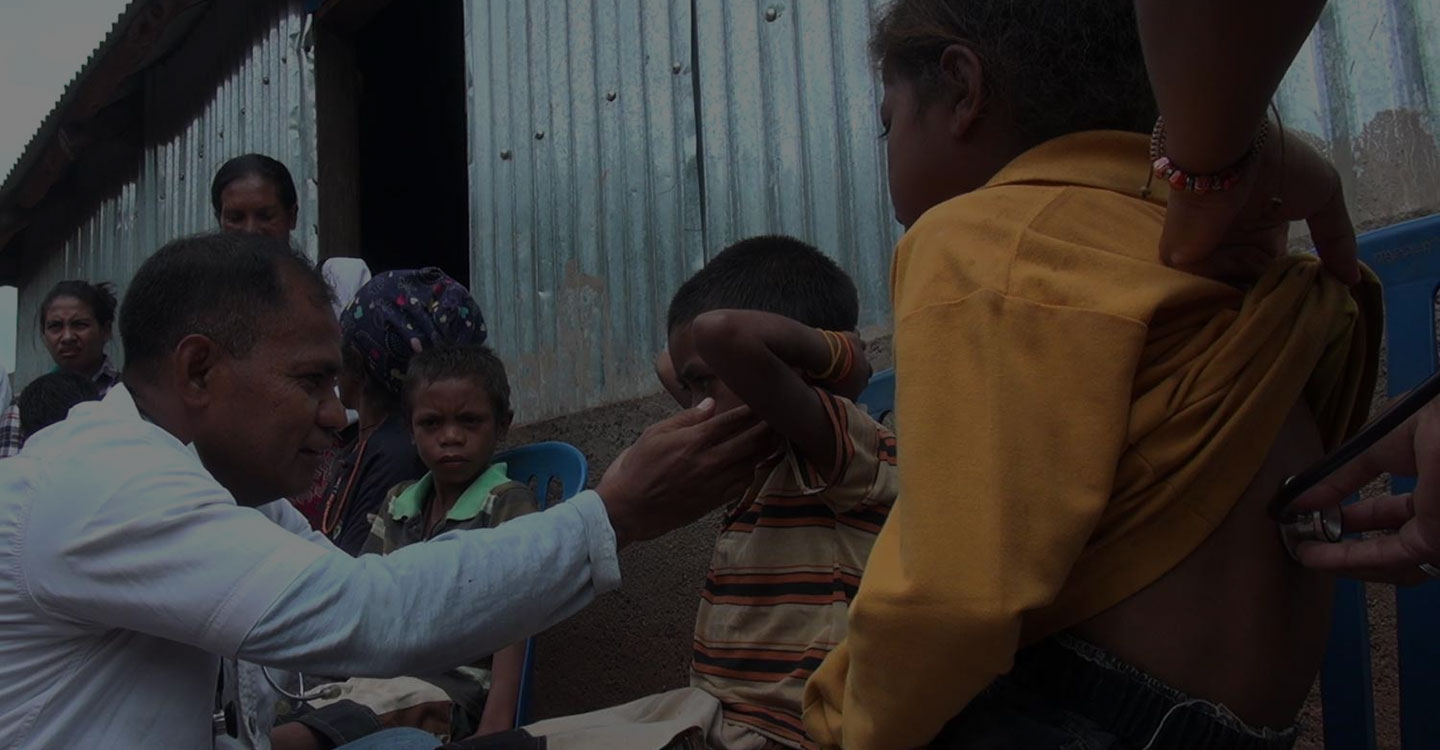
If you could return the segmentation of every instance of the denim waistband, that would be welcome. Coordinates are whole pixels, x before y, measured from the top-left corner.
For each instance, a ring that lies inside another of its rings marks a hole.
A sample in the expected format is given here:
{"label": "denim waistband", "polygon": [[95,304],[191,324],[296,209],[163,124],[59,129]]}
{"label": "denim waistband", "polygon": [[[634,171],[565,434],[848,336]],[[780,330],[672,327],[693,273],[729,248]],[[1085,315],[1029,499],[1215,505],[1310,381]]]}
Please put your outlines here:
{"label": "denim waistband", "polygon": [[1086,717],[1133,747],[1174,750],[1290,750],[1298,734],[1294,726],[1282,731],[1251,728],[1222,705],[1190,697],[1090,643],[1064,633],[1018,652],[1012,672],[999,680],[1039,694]]}

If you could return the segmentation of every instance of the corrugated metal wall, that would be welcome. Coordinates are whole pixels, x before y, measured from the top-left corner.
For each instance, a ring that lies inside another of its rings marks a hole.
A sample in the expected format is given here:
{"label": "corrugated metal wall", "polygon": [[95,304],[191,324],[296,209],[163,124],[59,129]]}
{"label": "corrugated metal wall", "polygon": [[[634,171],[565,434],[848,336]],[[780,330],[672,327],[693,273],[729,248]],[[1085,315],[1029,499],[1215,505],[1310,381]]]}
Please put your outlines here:
{"label": "corrugated metal wall", "polygon": [[467,3],[466,36],[470,99],[472,287],[484,308],[493,343],[510,367],[519,417],[527,421],[652,392],[651,357],[663,347],[663,320],[670,293],[703,262],[704,250],[691,46],[690,4],[658,0],[570,0],[566,2],[471,2]]}
{"label": "corrugated metal wall", "polygon": [[889,318],[888,282],[891,250],[902,232],[890,207],[878,109],[882,91],[867,48],[873,13],[885,3],[874,0],[768,2],[764,0],[699,1],[695,3],[705,201],[706,247],[711,253],[748,236],[779,232],[804,238],[837,259],[854,278],[862,296],[862,325],[886,323]]}
{"label": "corrugated metal wall", "polygon": [[[485,302],[495,342],[517,373],[520,418],[534,420],[656,390],[648,357],[663,346],[663,310],[670,293],[707,255],[744,236],[780,231],[810,240],[842,262],[861,288],[864,324],[888,323],[888,254],[901,230],[891,217],[878,122],[879,82],[865,50],[872,15],[885,1],[773,0],[467,1],[471,102],[472,227],[475,285]],[[1276,98],[1286,123],[1318,141],[1339,166],[1357,223],[1369,226],[1440,208],[1440,164],[1435,141],[1440,93],[1440,4],[1429,0],[1332,0]]]}
{"label": "corrugated metal wall", "polygon": [[[664,345],[663,316],[670,294],[710,254],[739,237],[784,231],[810,240],[842,261],[860,285],[865,324],[886,324],[888,255],[900,228],[891,220],[877,119],[879,84],[864,47],[877,1],[737,0],[465,0],[470,123],[472,286],[484,306],[495,343],[514,371],[520,417],[530,421],[655,391],[649,358]],[[301,192],[301,227],[295,239],[316,252],[313,63],[304,46],[303,0],[278,11],[232,11],[265,14],[259,35],[198,115],[152,136],[138,179],[120,188],[22,288],[19,383],[47,366],[28,323],[40,296],[58,278],[83,277],[125,282],[137,264],[164,239],[213,226],[207,194],[209,176],[225,157],[255,149],[289,163]],[[1440,4],[1426,0],[1332,0],[1277,97],[1287,125],[1308,133],[1326,148],[1341,169],[1356,221],[1371,225],[1440,208],[1440,109]],[[166,111],[189,63],[177,59],[150,73],[148,111]]]}
{"label": "corrugated metal wall", "polygon": [[[290,2],[217,5],[197,27],[192,38],[167,63],[145,72],[146,150],[136,180],[117,188],[41,267],[28,272],[19,292],[16,384],[22,384],[52,367],[33,324],[40,300],[57,280],[73,278],[114,282],[122,293],[138,265],[164,242],[179,236],[216,227],[209,201],[209,184],[215,170],[229,157],[257,150],[287,163],[298,185],[300,223],[292,239],[314,256],[317,245],[316,229],[314,67],[303,40],[309,21],[302,0]],[[221,38],[247,28],[257,30],[247,39],[231,39],[234,55],[218,63],[229,67],[217,88],[213,81],[192,81],[201,60],[212,67],[228,48]],[[208,96],[191,98],[180,92],[203,83]],[[110,354],[119,361],[120,347],[115,342]],[[197,115],[196,102],[204,103]]]}
{"label": "corrugated metal wall", "polygon": [[899,234],[888,205],[877,114],[879,86],[865,52],[871,5],[810,0],[788,3],[645,0],[491,2],[468,0],[466,33],[470,88],[473,286],[485,309],[494,343],[513,371],[519,418],[529,421],[656,391],[651,358],[665,345],[663,320],[670,296],[709,254],[742,237],[780,231],[807,239],[842,261],[862,289],[865,324],[888,319],[888,251]]}
{"label": "corrugated metal wall", "polygon": [[1331,0],[1276,96],[1286,126],[1305,132],[1325,149],[1341,172],[1353,218],[1362,226],[1384,225],[1409,216],[1440,211],[1440,157],[1436,137],[1440,132],[1440,5],[1433,0]]}

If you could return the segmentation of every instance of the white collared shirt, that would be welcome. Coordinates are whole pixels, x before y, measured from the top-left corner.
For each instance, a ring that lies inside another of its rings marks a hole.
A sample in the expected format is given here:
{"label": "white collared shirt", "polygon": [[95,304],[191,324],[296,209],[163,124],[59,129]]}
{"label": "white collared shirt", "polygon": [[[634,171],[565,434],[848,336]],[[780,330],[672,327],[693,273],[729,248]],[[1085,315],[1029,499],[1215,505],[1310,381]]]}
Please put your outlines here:
{"label": "white collared shirt", "polygon": [[125,387],[116,385],[101,402],[80,405],[66,420],[34,435],[20,455],[0,463],[0,687],[0,748],[209,748],[215,685],[221,656],[313,673],[368,676],[437,672],[488,654],[558,622],[620,583],[614,535],[599,497],[591,492],[495,529],[457,532],[384,556],[353,558],[284,527],[289,507],[242,508],[207,472],[192,449],[141,417]]}

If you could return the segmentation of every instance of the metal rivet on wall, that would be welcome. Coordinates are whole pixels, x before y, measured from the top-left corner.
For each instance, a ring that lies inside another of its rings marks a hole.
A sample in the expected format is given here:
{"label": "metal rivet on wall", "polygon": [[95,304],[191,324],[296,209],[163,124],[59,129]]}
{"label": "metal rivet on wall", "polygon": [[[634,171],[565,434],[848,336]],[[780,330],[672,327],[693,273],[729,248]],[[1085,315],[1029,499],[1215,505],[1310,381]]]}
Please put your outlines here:
{"label": "metal rivet on wall", "polygon": [[764,16],[767,22],[774,22],[780,16],[780,10],[778,6],[771,6],[766,9]]}
{"label": "metal rivet on wall", "polygon": [[672,65],[672,73],[676,74],[680,74],[683,69],[682,63],[677,62]]}
{"label": "metal rivet on wall", "polygon": [[545,131],[536,131],[534,135],[535,140],[539,141],[544,139],[545,135]]}
{"label": "metal rivet on wall", "polygon": [[503,160],[510,160],[513,154],[510,150],[506,149],[500,152],[500,158]]}
{"label": "metal rivet on wall", "polygon": [[269,85],[270,83],[270,77],[267,75],[262,77],[262,84],[265,85]]}
{"label": "metal rivet on wall", "polygon": [[618,95],[616,91],[608,91],[605,95],[606,100],[611,102],[615,101]]}

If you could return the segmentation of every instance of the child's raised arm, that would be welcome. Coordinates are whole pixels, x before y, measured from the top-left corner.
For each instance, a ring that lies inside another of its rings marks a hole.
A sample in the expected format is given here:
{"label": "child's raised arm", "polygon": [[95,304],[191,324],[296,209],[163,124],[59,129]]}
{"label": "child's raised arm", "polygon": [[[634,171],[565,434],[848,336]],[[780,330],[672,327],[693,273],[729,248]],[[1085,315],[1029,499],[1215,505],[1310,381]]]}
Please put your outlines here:
{"label": "child's raised arm", "polygon": [[844,398],[855,399],[868,383],[869,371],[859,336],[850,331],[828,337],[824,332],[780,315],[752,310],[715,310],[695,317],[691,328],[695,349],[712,371],[734,394],[777,432],[793,444],[802,457],[832,480],[839,456],[837,450],[838,439],[827,412],[812,386],[819,385]]}

